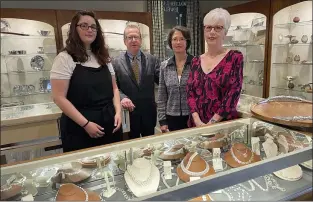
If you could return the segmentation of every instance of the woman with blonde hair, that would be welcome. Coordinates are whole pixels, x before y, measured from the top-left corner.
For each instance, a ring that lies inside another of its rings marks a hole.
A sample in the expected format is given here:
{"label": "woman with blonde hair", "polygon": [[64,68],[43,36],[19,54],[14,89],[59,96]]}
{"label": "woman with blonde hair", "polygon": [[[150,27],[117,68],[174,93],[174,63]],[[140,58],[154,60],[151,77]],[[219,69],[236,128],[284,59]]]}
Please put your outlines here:
{"label": "woman with blonde hair", "polygon": [[187,97],[190,110],[190,114],[188,122],[188,127],[200,126],[206,124],[211,124],[222,121],[233,119],[238,117],[236,107],[239,100],[240,94],[242,88],[243,70],[243,56],[241,52],[237,50],[231,50],[227,49],[222,46],[224,40],[231,23],[230,14],[225,9],[217,8],[212,10],[205,16],[203,21],[204,27],[204,35],[208,48],[208,50],[203,54],[194,58],[192,61],[191,68],[187,84]]}

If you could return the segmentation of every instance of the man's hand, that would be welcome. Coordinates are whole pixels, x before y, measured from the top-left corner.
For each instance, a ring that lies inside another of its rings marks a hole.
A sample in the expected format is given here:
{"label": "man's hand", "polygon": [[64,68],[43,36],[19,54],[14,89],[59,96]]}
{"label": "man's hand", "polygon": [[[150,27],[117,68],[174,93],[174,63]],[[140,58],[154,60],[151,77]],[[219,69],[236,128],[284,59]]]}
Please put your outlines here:
{"label": "man's hand", "polygon": [[122,107],[130,111],[131,112],[134,110],[135,106],[129,98],[123,98],[121,101],[121,103]]}

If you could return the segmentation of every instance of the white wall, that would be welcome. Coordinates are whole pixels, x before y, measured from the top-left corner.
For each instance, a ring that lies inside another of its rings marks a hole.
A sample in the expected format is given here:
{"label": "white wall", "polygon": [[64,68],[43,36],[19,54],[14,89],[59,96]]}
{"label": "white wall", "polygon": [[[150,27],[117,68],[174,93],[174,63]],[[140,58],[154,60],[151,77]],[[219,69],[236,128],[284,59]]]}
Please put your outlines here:
{"label": "white wall", "polygon": [[56,9],[75,10],[86,9],[106,11],[114,11],[137,12],[147,12],[147,0],[126,1],[114,0],[109,1],[105,1],[1,1],[1,8],[16,8],[49,9]]}

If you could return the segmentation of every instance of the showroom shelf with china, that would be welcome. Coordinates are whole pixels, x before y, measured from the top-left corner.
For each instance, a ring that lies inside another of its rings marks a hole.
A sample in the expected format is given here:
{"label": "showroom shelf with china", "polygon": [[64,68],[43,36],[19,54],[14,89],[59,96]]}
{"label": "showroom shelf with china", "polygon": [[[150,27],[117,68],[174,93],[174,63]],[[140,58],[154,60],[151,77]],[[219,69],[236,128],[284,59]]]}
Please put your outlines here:
{"label": "showroom shelf with china", "polygon": [[273,15],[272,34],[272,51],[270,71],[270,96],[281,95],[297,96],[312,101],[312,43],[313,40],[312,35],[312,1],[304,1],[302,2],[293,4],[280,10]]}

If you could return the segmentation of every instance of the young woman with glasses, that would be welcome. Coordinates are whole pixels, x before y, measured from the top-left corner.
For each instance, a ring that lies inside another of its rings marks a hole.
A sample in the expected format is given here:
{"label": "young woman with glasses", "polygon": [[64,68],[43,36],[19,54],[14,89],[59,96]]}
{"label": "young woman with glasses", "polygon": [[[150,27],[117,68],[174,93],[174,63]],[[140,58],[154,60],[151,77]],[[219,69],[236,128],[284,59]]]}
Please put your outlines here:
{"label": "young woman with glasses", "polygon": [[52,88],[52,96],[54,101],[63,112],[60,121],[60,126],[63,150],[65,152],[96,146],[116,142],[122,140],[121,123],[121,111],[119,91],[116,84],[114,71],[110,61],[108,49],[107,50],[101,27],[93,12],[84,11],[80,11],[72,18],[65,49],[57,55],[54,61],[50,75]]}
{"label": "young woman with glasses", "polygon": [[233,119],[238,117],[236,107],[239,100],[240,94],[242,88],[243,70],[243,56],[240,51],[227,49],[222,46],[224,40],[231,23],[230,14],[225,10],[220,7],[209,12],[204,19],[204,35],[208,48],[206,52],[200,56],[193,58],[187,86],[187,97],[190,110],[190,116],[188,122],[189,127],[199,126],[207,124],[211,124],[222,121]]}

